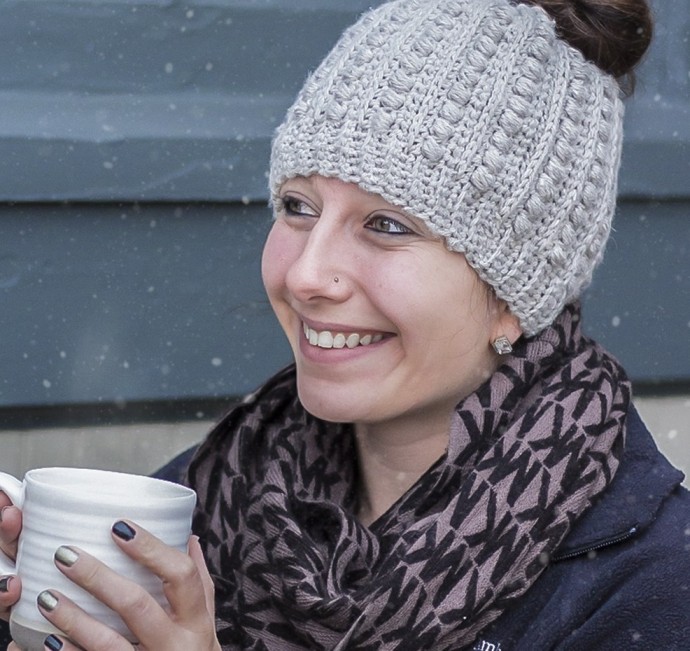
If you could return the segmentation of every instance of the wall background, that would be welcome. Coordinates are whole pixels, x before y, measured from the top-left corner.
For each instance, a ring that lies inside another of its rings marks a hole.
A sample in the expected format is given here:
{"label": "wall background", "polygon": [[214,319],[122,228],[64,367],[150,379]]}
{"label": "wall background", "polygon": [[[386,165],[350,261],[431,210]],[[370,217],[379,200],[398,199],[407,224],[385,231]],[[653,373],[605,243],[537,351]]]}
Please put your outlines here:
{"label": "wall background", "polygon": [[[310,68],[316,65],[344,27],[371,4],[371,0],[213,0],[178,2],[127,0],[15,0],[0,3],[0,423],[0,468],[14,470],[51,463],[116,466],[130,463],[145,471],[191,440],[196,440],[232,397],[243,394],[289,360],[289,352],[273,320],[259,281],[259,252],[269,224],[265,175],[270,136]],[[664,443],[682,466],[690,443],[690,10],[687,0],[653,0],[657,21],[656,43],[640,72],[637,94],[628,104],[619,209],[607,256],[584,300],[589,331],[624,361]]]}

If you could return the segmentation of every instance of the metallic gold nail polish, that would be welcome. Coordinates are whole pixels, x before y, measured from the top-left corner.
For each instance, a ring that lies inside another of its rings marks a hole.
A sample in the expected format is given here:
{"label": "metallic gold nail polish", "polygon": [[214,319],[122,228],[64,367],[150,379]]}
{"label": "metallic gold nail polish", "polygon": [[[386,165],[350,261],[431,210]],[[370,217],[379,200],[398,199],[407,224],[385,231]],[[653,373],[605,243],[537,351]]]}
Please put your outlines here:
{"label": "metallic gold nail polish", "polygon": [[79,557],[75,551],[69,547],[65,546],[60,546],[56,551],[54,557],[56,561],[63,565],[67,567],[72,567]]}
{"label": "metallic gold nail polish", "polygon": [[51,592],[46,590],[38,594],[37,600],[38,604],[45,610],[49,612],[53,611],[58,605],[58,600]]}

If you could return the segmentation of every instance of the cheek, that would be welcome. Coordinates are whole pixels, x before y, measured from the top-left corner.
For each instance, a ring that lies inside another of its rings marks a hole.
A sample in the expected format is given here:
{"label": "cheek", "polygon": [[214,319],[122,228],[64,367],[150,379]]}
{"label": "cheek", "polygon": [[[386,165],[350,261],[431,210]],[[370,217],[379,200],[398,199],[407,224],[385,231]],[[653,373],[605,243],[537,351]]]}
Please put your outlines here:
{"label": "cheek", "polygon": [[436,341],[448,344],[450,349],[458,353],[467,352],[483,344],[489,336],[491,322],[485,289],[467,266],[456,264],[457,270],[449,266],[428,277],[426,293],[420,286],[419,292],[423,297],[419,299],[420,304],[419,312],[426,311],[428,324],[428,336]]}
{"label": "cheek", "polygon": [[262,255],[261,268],[262,279],[266,290],[271,299],[280,291],[284,284],[286,274],[292,261],[290,254],[289,242],[282,234],[280,224],[276,222],[269,233],[265,242]]}

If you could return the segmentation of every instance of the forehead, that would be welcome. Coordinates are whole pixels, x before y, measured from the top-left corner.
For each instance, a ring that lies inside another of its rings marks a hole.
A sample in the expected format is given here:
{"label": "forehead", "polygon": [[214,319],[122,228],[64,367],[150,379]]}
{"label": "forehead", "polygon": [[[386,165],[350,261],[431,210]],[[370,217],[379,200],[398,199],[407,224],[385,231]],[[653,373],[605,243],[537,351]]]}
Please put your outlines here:
{"label": "forehead", "polygon": [[326,196],[333,195],[340,197],[344,197],[383,204],[397,210],[397,208],[378,195],[362,188],[354,182],[348,182],[336,177],[328,177],[320,175],[312,175],[310,176],[296,176],[286,180],[282,185],[281,190],[290,189],[295,189],[310,190],[317,194]]}

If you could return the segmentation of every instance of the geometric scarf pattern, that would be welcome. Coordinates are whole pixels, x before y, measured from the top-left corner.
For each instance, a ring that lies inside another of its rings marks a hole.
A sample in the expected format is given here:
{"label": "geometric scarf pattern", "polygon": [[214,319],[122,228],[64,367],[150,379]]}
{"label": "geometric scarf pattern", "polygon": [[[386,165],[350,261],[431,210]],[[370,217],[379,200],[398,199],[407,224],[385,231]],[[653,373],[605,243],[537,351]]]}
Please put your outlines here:
{"label": "geometric scarf pattern", "polygon": [[570,304],[548,330],[519,343],[491,378],[458,404],[452,422],[447,451],[384,516],[366,528],[355,517],[357,468],[352,426],[318,421],[303,409],[296,395],[294,368],[285,369],[228,414],[211,433],[190,465],[188,482],[199,494],[193,529],[199,535],[216,588],[218,637],[224,650],[433,650],[438,651],[464,649],[538,579],[576,520],[606,488],[616,472],[623,449],[630,388],[624,372],[614,358],[580,332],[580,307]]}

